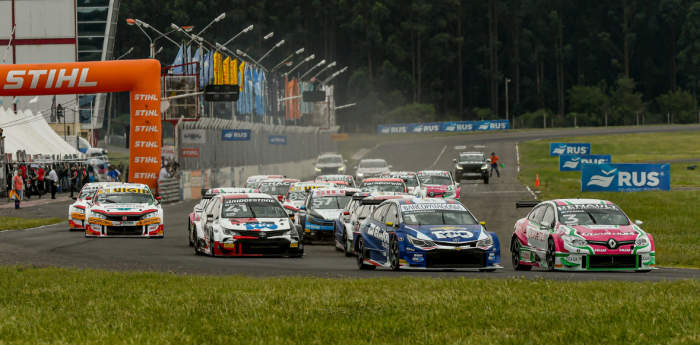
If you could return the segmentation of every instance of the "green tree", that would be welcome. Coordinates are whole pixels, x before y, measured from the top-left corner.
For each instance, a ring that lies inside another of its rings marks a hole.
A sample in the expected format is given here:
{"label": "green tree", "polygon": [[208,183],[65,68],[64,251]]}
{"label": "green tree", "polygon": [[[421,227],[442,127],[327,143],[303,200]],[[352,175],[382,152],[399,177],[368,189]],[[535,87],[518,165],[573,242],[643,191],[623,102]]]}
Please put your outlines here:
{"label": "green tree", "polygon": [[609,106],[610,98],[606,93],[606,89],[605,84],[597,86],[574,86],[568,90],[568,95],[569,109],[578,116],[576,121],[578,125],[599,126],[604,124],[604,114]]}
{"label": "green tree", "polygon": [[694,109],[696,109],[695,102],[692,96],[689,92],[680,89],[676,92],[670,92],[656,98],[655,101],[658,106],[660,111],[664,114],[668,114],[673,115],[674,123],[680,123],[684,124],[697,122],[698,118],[695,113]]}
{"label": "green tree", "polygon": [[610,98],[611,102],[611,109],[610,116],[608,119],[608,125],[623,125],[637,122],[631,119],[636,119],[636,114],[643,112],[645,109],[645,105],[642,100],[642,93],[635,92],[636,84],[634,80],[621,76],[616,82],[616,87],[612,90]]}

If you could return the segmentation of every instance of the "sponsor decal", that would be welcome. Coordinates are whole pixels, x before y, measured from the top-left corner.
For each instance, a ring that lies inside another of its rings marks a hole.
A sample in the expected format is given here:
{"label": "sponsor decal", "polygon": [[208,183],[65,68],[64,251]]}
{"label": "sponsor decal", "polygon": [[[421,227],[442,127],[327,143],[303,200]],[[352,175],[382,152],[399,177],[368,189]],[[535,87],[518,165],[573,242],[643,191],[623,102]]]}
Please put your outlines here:
{"label": "sponsor decal", "polygon": [[156,178],[156,173],[134,173],[135,178],[139,179],[149,179]]}
{"label": "sponsor decal", "polygon": [[230,129],[228,130],[222,130],[222,141],[250,141],[252,136],[251,130],[247,129]]}
{"label": "sponsor decal", "polygon": [[580,256],[569,256],[565,258],[568,262],[573,263],[579,263],[579,265],[582,261],[582,257]]}
{"label": "sponsor decal", "polygon": [[591,153],[591,143],[550,143],[550,156],[569,155],[587,155]]}
{"label": "sponsor decal", "polygon": [[154,117],[160,116],[156,110],[135,110],[135,116]]}
{"label": "sponsor decal", "polygon": [[111,221],[106,220],[98,218],[91,217],[88,219],[88,223],[93,224],[108,226],[112,226],[113,225]]}
{"label": "sponsor decal", "polygon": [[269,135],[269,144],[272,145],[287,145],[287,136],[279,135]]}
{"label": "sponsor decal", "polygon": [[563,154],[559,156],[559,171],[581,171],[581,164],[605,164],[611,162],[611,155],[575,155]]}
{"label": "sponsor decal", "polygon": [[443,132],[451,132],[474,131],[476,128],[476,121],[463,121],[461,122],[448,122],[442,123],[442,128],[441,128]]}
{"label": "sponsor decal", "polygon": [[388,247],[389,237],[389,233],[385,231],[377,226],[371,223],[367,230],[367,234],[380,240],[382,243],[384,247]]}
{"label": "sponsor decal", "polygon": [[444,239],[446,238],[455,239],[455,240],[460,237],[465,238],[470,238],[474,236],[472,232],[464,230],[459,230],[461,231],[433,231],[432,233],[439,239]]}
{"label": "sponsor decal", "polygon": [[[155,141],[135,141],[134,146],[134,147],[153,148],[157,148],[158,146],[157,142]],[[162,149],[163,150],[165,147],[162,148]]]}
{"label": "sponsor decal", "polygon": [[138,221],[136,225],[139,226],[141,226],[153,224],[160,224],[161,222],[161,218],[159,217],[153,217],[155,218],[151,218],[143,220]]}
{"label": "sponsor decal", "polygon": [[134,157],[134,163],[151,163],[160,164],[159,159],[159,157]]}
{"label": "sponsor decal", "polygon": [[182,144],[204,144],[206,141],[206,130],[202,129],[187,129],[182,131]]}
{"label": "sponsor decal", "polygon": [[412,258],[412,261],[417,262],[423,262],[425,259],[423,255],[424,254],[413,254]]}
{"label": "sponsor decal", "polygon": [[83,220],[85,219],[85,215],[81,213],[77,213],[73,212],[75,213],[71,213],[71,218],[74,219],[79,220]]}
{"label": "sponsor decal", "polygon": [[271,223],[246,223],[245,226],[247,230],[259,230],[264,229],[273,230],[278,228],[277,224]]}
{"label": "sponsor decal", "polygon": [[529,251],[522,251],[520,252],[521,256],[521,260],[530,261],[531,261],[531,252]]}
{"label": "sponsor decal", "polygon": [[150,194],[150,190],[146,189],[138,188],[114,187],[116,188],[105,189],[101,189],[97,192],[100,194],[112,194],[127,193],[146,194]]}
{"label": "sponsor decal", "polygon": [[243,203],[256,202],[268,202],[272,203],[277,202],[275,199],[269,198],[232,198],[230,199],[226,199],[225,203],[226,205]]}
{"label": "sponsor decal", "polygon": [[173,158],[175,157],[175,150],[174,146],[165,146],[161,147],[161,155],[162,157]]}
{"label": "sponsor decal", "polygon": [[493,253],[489,253],[488,258],[489,261],[494,261],[496,257],[495,258],[495,253],[491,252]]}
{"label": "sponsor decal", "polygon": [[135,126],[135,132],[158,132],[158,126]]}
{"label": "sponsor decal", "polygon": [[509,129],[509,121],[507,120],[491,120],[489,121],[478,121],[476,125],[478,131],[495,130],[504,130]]}
{"label": "sponsor decal", "polygon": [[182,157],[186,157],[195,158],[200,157],[200,153],[199,148],[183,148],[182,147],[181,152]]}
{"label": "sponsor decal", "polygon": [[543,242],[547,240],[547,235],[546,233],[542,231],[538,231],[537,229],[528,227],[526,232],[526,236],[528,239],[532,239]]}
{"label": "sponsor decal", "polygon": [[[93,87],[97,86],[97,82],[88,81],[89,68],[75,68],[67,75],[67,69],[35,70],[12,70],[8,72],[6,79],[6,83],[2,88],[6,90],[19,89],[23,88],[25,79],[23,76],[31,76],[31,83],[28,89],[36,89],[38,85],[40,77],[44,75],[48,75],[47,81],[44,87],[45,89],[55,88],[59,89],[63,87],[64,83],[69,88],[75,87],[77,80],[77,87]],[[58,77],[55,76],[58,71]]]}
{"label": "sponsor decal", "polygon": [[135,94],[134,100],[137,101],[157,101],[160,99],[154,94]]}
{"label": "sponsor decal", "polygon": [[581,191],[651,191],[670,190],[670,164],[582,164],[581,175]]}
{"label": "sponsor decal", "polygon": [[444,204],[436,203],[432,204],[428,203],[429,204],[417,204],[401,205],[401,210],[405,212],[415,211],[432,210],[447,210],[466,211],[466,209],[463,205],[459,204]]}

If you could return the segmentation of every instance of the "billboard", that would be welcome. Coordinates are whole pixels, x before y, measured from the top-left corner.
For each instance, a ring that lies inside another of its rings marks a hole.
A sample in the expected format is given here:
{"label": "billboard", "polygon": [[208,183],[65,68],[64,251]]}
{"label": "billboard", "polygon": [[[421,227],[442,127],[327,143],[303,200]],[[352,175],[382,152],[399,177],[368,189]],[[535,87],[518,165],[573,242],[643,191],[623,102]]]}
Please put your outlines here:
{"label": "billboard", "polygon": [[474,131],[476,127],[476,121],[462,121],[458,122],[446,122],[442,123],[441,130],[443,132],[453,132],[470,131]]}
{"label": "billboard", "polygon": [[272,145],[286,145],[287,143],[287,136],[281,135],[269,135],[269,144]]}
{"label": "billboard", "polygon": [[502,130],[509,129],[509,121],[507,120],[488,120],[486,121],[478,121],[476,125],[478,131],[495,130]]}
{"label": "billboard", "polygon": [[377,132],[381,134],[404,133],[416,133],[439,132],[457,132],[492,130],[500,130],[509,129],[509,120],[490,120],[488,121],[465,121],[449,122],[427,123],[400,124],[384,125],[377,125]]}
{"label": "billboard", "polygon": [[181,155],[182,157],[191,158],[196,158],[200,156],[199,148],[182,148],[181,151]]}
{"label": "billboard", "polygon": [[581,191],[635,192],[638,191],[666,191],[670,190],[670,164],[632,164],[628,163],[616,164],[582,164],[581,173]]}
{"label": "billboard", "polygon": [[206,140],[206,130],[202,129],[182,129],[182,144],[204,144]]}
{"label": "billboard", "polygon": [[581,164],[602,164],[611,163],[611,155],[559,155],[559,172],[570,171],[581,171]]}
{"label": "billboard", "polygon": [[558,156],[563,154],[572,155],[583,155],[591,153],[591,143],[550,143],[550,156]]}
{"label": "billboard", "polygon": [[251,130],[247,129],[230,129],[228,130],[222,130],[222,141],[251,141]]}

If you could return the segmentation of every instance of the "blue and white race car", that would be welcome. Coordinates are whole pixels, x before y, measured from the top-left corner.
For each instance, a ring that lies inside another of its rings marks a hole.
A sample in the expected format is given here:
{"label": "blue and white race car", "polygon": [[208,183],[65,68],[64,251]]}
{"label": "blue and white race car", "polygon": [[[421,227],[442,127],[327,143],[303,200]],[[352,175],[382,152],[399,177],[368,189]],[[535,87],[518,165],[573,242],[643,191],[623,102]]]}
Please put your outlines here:
{"label": "blue and white race car", "polygon": [[[481,271],[490,272],[500,268],[500,244],[496,233],[486,231],[483,223],[479,223],[475,218],[459,201],[446,199],[403,198],[383,201],[362,224],[354,242],[358,268],[363,269],[374,269],[378,266],[393,269],[440,269],[444,270],[465,269],[477,269]],[[363,203],[368,202],[373,198],[366,198]]]}

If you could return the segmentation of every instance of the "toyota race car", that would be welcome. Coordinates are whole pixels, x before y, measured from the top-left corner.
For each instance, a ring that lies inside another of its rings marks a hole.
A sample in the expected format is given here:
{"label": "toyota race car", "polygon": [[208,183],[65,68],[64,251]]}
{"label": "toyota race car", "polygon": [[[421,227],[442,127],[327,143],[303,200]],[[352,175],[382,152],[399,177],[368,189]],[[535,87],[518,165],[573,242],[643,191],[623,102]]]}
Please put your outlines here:
{"label": "toyota race car", "polygon": [[368,178],[375,177],[379,177],[382,173],[390,171],[392,166],[387,164],[387,162],[383,159],[364,159],[359,162],[359,164],[353,168],[356,170],[356,176],[358,180],[362,180]]}
{"label": "toyota race car", "polygon": [[304,232],[304,240],[308,242],[314,240],[320,241],[332,239],[334,236],[335,220],[339,219],[345,208],[350,201],[352,196],[357,190],[333,188],[335,189],[316,189],[312,191],[305,201],[304,205],[300,207],[299,216],[299,223],[302,227]]}
{"label": "toyota race car", "polygon": [[300,224],[298,217],[299,207],[303,205],[309,192],[318,188],[335,188],[335,184],[327,182],[299,182],[291,185],[287,194],[283,199],[282,206],[290,217],[296,224]]}
{"label": "toyota race car", "polygon": [[461,203],[456,200],[405,198],[385,201],[373,211],[371,215],[361,224],[355,247],[358,269],[374,269],[378,266],[387,267],[393,270],[404,269],[476,269],[489,272],[500,268],[500,247],[499,240],[495,233],[487,231]]}
{"label": "toyota race car", "polygon": [[258,189],[261,193],[270,195],[276,198],[281,202],[284,198],[284,197],[288,192],[291,185],[295,183],[300,182],[298,179],[268,179],[263,181],[259,184]]}
{"label": "toyota race car", "polygon": [[163,211],[159,202],[160,198],[154,198],[148,186],[141,184],[130,184],[110,185],[100,187],[95,194],[94,198],[87,203],[86,212],[87,223],[85,237],[140,237],[163,238],[164,234],[163,219]]}
{"label": "toyota race car", "polygon": [[188,221],[188,237],[190,246],[194,246],[194,230],[196,222],[200,220],[202,211],[213,197],[220,194],[245,193],[260,193],[257,189],[227,187],[225,188],[215,188],[209,189],[202,193],[202,198],[199,203],[194,206],[193,211],[189,214]]}
{"label": "toyota race car", "polygon": [[316,176],[316,181],[326,182],[331,181],[342,181],[347,182],[349,187],[354,188],[356,187],[355,181],[353,177],[350,175],[321,175],[317,177]]}
{"label": "toyota race car", "polygon": [[402,179],[398,178],[371,178],[365,180],[360,184],[359,189],[364,192],[391,192],[408,193],[406,185]]}
{"label": "toyota race car", "polygon": [[426,196],[430,198],[435,198],[454,199],[459,200],[461,188],[458,183],[453,180],[452,177],[448,171],[428,170],[430,171],[419,171],[417,175],[425,189]]}
{"label": "toyota race car", "polygon": [[253,188],[257,189],[261,182],[265,180],[272,179],[283,179],[286,177],[282,175],[255,175],[253,176],[249,176],[246,181],[245,188]]}
{"label": "toyota race car", "polygon": [[240,257],[245,256],[277,256],[302,257],[304,253],[304,247],[300,240],[298,229],[291,221],[277,200],[270,195],[255,193],[248,194],[238,194],[218,195],[212,199],[204,210],[205,216],[196,225],[197,238],[194,246],[196,254],[207,254],[211,256]]}
{"label": "toyota race car", "polygon": [[113,184],[123,184],[120,182],[94,182],[85,184],[78,194],[78,196],[73,200],[77,200],[73,204],[69,206],[68,221],[69,219],[69,228],[71,231],[76,230],[84,230],[85,220],[85,210],[89,201],[93,198],[96,191],[102,186]]}
{"label": "toyota race car", "polygon": [[397,171],[390,172],[386,172],[381,175],[380,178],[397,178],[401,179],[405,182],[408,193],[416,196],[425,197],[425,189],[422,185],[415,172]]}
{"label": "toyota race car", "polygon": [[517,207],[534,207],[525,218],[520,219],[515,225],[510,247],[512,255],[512,262],[514,270],[529,270],[533,267],[544,267],[551,271],[556,270],[573,271],[630,270],[645,272],[655,269],[655,248],[652,236],[641,229],[642,221],[631,222],[625,213],[616,205],[609,201],[588,199],[561,199],[538,203],[534,201],[519,201]]}

